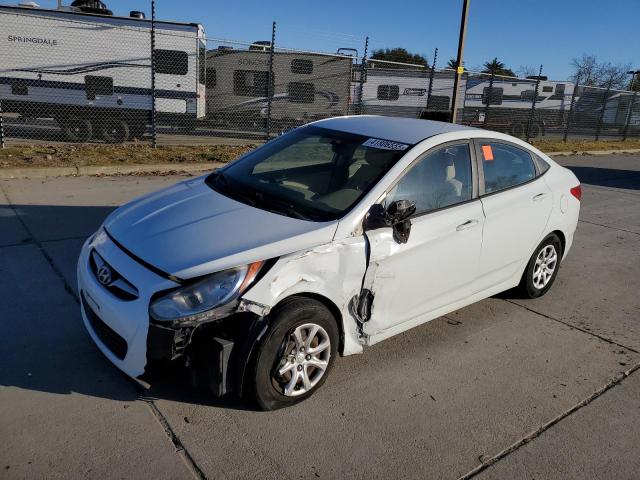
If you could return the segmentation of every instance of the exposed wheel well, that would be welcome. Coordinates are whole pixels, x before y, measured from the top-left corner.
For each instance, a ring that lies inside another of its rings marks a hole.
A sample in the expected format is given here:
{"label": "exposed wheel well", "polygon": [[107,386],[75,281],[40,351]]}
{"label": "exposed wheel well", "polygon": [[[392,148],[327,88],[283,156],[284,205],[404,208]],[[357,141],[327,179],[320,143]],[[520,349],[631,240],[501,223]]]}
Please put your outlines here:
{"label": "exposed wheel well", "polygon": [[339,340],[338,350],[341,355],[344,347],[344,329],[342,315],[338,306],[328,298],[320,294],[309,292],[304,292],[302,293],[297,293],[284,299],[280,300],[279,304],[286,299],[296,297],[310,298],[320,302],[330,311],[334,318],[338,327],[340,342]]}
{"label": "exposed wheel well", "polygon": [[561,259],[564,254],[565,249],[566,245],[566,238],[563,232],[559,230],[556,230],[549,233],[557,235],[560,240],[561,244],[562,252]]}

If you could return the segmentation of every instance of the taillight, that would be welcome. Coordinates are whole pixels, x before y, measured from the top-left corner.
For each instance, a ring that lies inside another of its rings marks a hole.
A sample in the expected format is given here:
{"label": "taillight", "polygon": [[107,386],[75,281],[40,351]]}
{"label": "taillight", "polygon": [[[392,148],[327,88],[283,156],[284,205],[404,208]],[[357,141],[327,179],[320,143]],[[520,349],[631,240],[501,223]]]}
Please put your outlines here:
{"label": "taillight", "polygon": [[581,186],[582,185],[578,185],[570,189],[570,193],[579,201],[581,200],[582,193]]}

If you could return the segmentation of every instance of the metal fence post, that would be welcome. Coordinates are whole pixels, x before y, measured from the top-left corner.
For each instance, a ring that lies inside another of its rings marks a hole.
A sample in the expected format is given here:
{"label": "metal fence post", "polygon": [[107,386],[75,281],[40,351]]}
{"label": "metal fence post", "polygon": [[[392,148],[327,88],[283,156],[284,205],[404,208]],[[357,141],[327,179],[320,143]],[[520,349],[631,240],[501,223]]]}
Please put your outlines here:
{"label": "metal fence post", "polygon": [[3,123],[2,102],[1,98],[0,100],[0,148],[4,149],[5,147],[4,124]]}
{"label": "metal fence post", "polygon": [[611,82],[609,82],[609,83],[605,92],[604,92],[601,111],[600,111],[595,137],[595,141],[599,141],[599,138],[603,121],[606,104],[611,86]]}
{"label": "metal fence post", "polygon": [[[628,132],[629,127],[632,116],[633,107],[634,107],[637,94],[635,90],[632,95],[630,105],[629,103],[629,108],[625,122],[625,126],[624,128],[622,141],[626,141],[626,139]],[[0,111],[0,135],[1,133],[1,109]]]}
{"label": "metal fence post", "polygon": [[539,73],[536,81],[534,93],[531,110],[527,124],[526,141],[529,142],[530,138],[530,131],[531,125],[533,121],[535,113],[535,108],[539,91],[540,78],[542,74],[543,65],[541,64],[539,69]]}
{"label": "metal fence post", "polygon": [[272,27],[272,31],[270,49],[269,53],[267,87],[267,108],[266,131],[266,140],[270,140],[271,124],[271,114],[272,102],[275,88],[273,72],[273,64],[275,45],[276,22],[273,20]]}
{"label": "metal fence post", "polygon": [[152,148],[157,148],[156,113],[156,94],[155,75],[156,71],[155,40],[155,0],[151,0],[151,5],[151,90],[152,102],[151,117],[152,139]]}
{"label": "metal fence post", "polygon": [[434,53],[434,55],[429,77],[429,85],[427,95],[426,106],[426,110],[428,110],[430,105],[429,106],[432,92],[435,69],[438,51],[438,48],[435,48]]}
{"label": "metal fence post", "polygon": [[491,74],[489,84],[489,89],[488,93],[487,100],[485,107],[484,117],[482,127],[486,129],[487,117],[488,119],[489,108],[493,98],[493,87],[495,76],[495,72],[491,72]]}
{"label": "metal fence post", "polygon": [[365,44],[364,49],[361,66],[359,83],[358,96],[358,104],[357,113],[361,115],[363,112],[362,98],[363,96],[363,89],[365,81],[367,66],[367,59],[369,38],[368,35],[365,39]]}
{"label": "metal fence post", "polygon": [[570,106],[567,118],[563,136],[563,142],[567,142],[568,137],[571,124],[573,117],[573,109],[575,104],[575,100],[577,93],[579,85],[579,77],[576,77],[576,79],[571,97]]}

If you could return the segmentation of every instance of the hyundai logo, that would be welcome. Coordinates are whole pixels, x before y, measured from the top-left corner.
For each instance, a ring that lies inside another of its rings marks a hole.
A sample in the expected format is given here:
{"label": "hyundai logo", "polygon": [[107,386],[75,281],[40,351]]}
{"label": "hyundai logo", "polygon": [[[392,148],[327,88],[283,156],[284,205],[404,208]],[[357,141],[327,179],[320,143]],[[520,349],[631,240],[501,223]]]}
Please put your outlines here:
{"label": "hyundai logo", "polygon": [[110,284],[111,283],[112,275],[110,268],[105,264],[103,264],[98,268],[97,273],[97,278],[100,283],[106,286]]}

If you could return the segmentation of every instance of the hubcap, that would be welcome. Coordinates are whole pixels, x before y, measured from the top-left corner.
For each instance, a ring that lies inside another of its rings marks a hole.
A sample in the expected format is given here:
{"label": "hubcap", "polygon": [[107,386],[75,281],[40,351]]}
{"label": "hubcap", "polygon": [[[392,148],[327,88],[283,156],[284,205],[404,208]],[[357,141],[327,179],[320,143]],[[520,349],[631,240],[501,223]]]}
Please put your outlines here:
{"label": "hubcap", "polygon": [[283,342],[280,357],[277,361],[272,378],[273,385],[285,396],[296,396],[306,393],[315,387],[326,372],[331,352],[331,346],[329,336],[324,328],[314,323],[307,323],[297,327],[290,332]]}
{"label": "hubcap", "polygon": [[557,265],[557,252],[554,245],[546,245],[539,253],[536,259],[533,271],[533,285],[538,289],[543,289],[549,282],[552,277]]}

